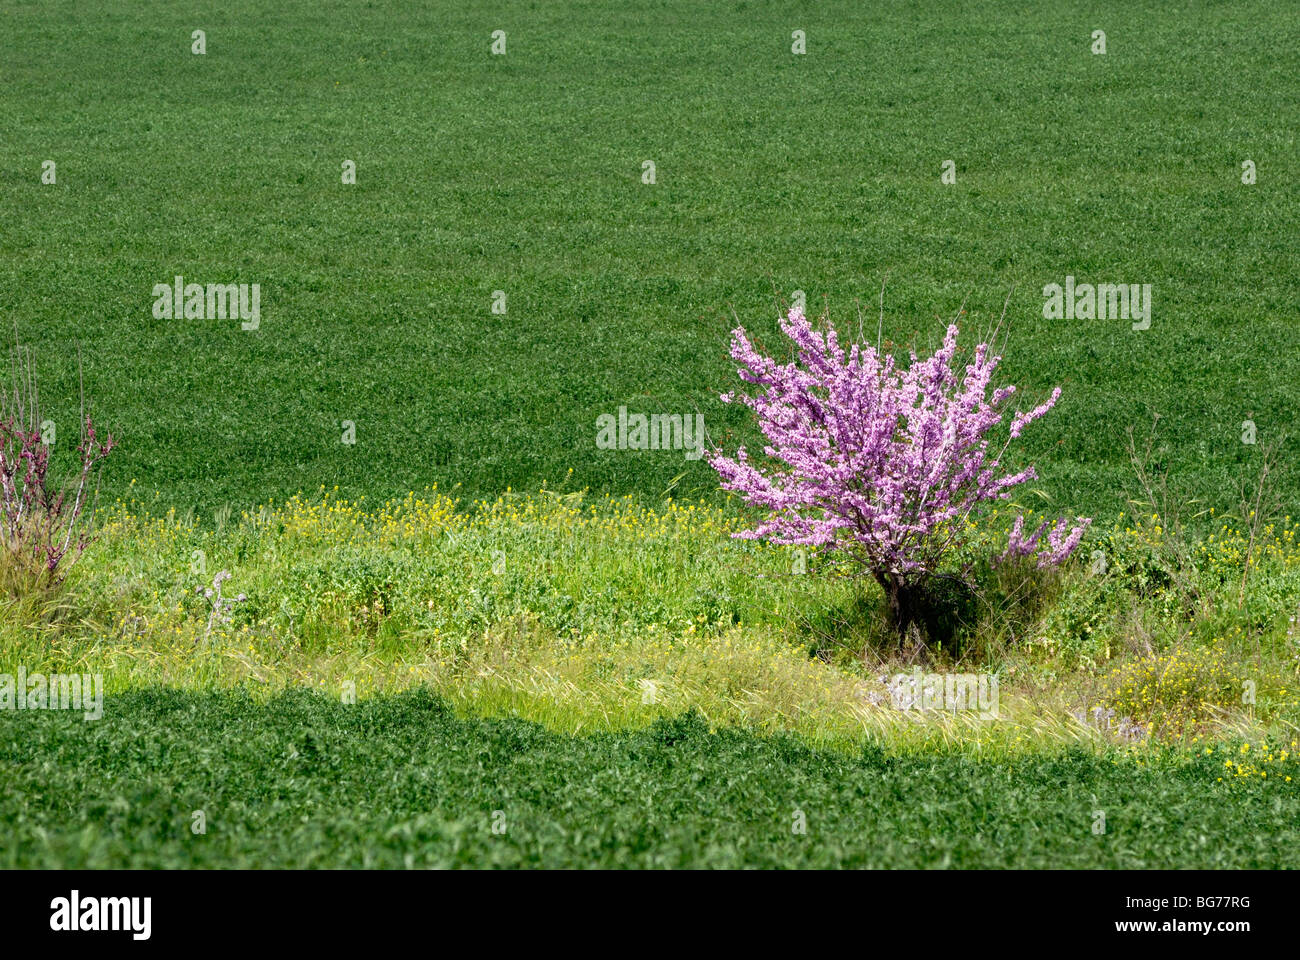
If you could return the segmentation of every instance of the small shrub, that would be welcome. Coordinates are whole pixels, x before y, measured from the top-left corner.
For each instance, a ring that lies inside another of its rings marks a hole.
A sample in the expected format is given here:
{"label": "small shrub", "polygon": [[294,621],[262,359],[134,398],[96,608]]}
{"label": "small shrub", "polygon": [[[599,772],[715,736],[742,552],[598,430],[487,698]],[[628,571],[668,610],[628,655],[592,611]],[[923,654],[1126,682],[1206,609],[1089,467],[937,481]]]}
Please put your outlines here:
{"label": "small shrub", "polygon": [[80,466],[78,474],[60,484],[50,474],[51,445],[44,443],[32,353],[16,346],[13,357],[13,383],[0,397],[0,555],[3,559],[5,586],[13,596],[57,586],[90,542],[94,498],[97,493],[99,469],[115,445],[111,434],[101,442],[89,416],[82,416],[80,443],[76,449]]}

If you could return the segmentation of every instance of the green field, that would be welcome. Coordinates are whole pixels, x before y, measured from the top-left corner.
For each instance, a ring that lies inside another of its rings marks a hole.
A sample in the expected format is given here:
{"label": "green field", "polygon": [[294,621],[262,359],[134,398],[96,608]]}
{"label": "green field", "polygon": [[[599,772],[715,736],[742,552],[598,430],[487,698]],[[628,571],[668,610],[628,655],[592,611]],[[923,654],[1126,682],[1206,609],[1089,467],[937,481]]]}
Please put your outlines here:
{"label": "green field", "polygon": [[[1115,763],[1082,753],[985,763],[952,756],[887,757],[871,748],[849,755],[819,752],[790,737],[763,738],[730,729],[713,731],[696,715],[687,714],[635,733],[578,738],[553,735],[522,721],[459,721],[439,700],[417,694],[347,706],[303,693],[258,706],[246,698],[142,691],[105,703],[115,722],[88,725],[79,717],[47,715],[35,721],[0,715],[0,744],[16,761],[0,788],[11,838],[0,854],[2,867],[464,867],[964,867],[1006,868],[1295,867],[1300,797],[1260,781],[1204,796],[1217,775],[1211,762]],[[1106,834],[1091,830],[1098,810],[1105,812]]]}
{"label": "green field", "polygon": [[[1292,68],[1300,25],[1290,4],[1022,3],[824,3],[268,4],[238,0],[209,13],[157,2],[83,9],[70,3],[0,4],[0,319],[39,351],[48,413],[73,436],[77,409],[74,339],[82,343],[91,409],[124,440],[105,491],[159,490],[163,503],[206,510],[329,487],[378,500],[438,481],[477,495],[554,483],[657,495],[676,481],[679,495],[712,495],[717,483],[707,466],[668,452],[637,457],[594,448],[596,416],[617,411],[702,412],[713,439],[750,435],[748,421],[716,399],[735,379],[726,351],[733,313],[749,326],[774,331],[775,297],[799,289],[846,321],[860,298],[873,322],[886,275],[885,337],[925,347],[966,301],[971,321],[986,324],[1014,285],[1007,378],[1035,391],[1066,387],[1050,427],[1029,437],[1026,455],[1052,457],[1041,487],[1068,510],[1114,516],[1130,478],[1121,435],[1160,414],[1173,473],[1212,498],[1223,495],[1251,450],[1239,442],[1243,419],[1275,438],[1299,417],[1300,333],[1294,251],[1300,232],[1299,77]],[[1044,321],[1041,288],[1070,274],[1094,282],[1152,283],[1152,327],[1135,333],[1125,321]],[[254,333],[222,320],[154,320],[151,287],[180,275],[197,282],[262,284],[262,323]],[[1090,54],[1092,30],[1107,31],[1107,55]],[[40,183],[43,160],[57,161],[57,185]],[[792,30],[807,32],[807,55],[791,54]],[[206,30],[206,55],[190,53],[192,30]],[[495,29],[507,31],[506,55],[489,53]],[[1258,165],[1256,185],[1240,183],[1242,160]],[[357,184],[340,183],[344,159],[357,162]],[[490,313],[493,290],[507,293],[507,314]],[[939,182],[944,160],[956,161],[957,184]],[[356,446],[341,444],[344,419],[356,423]],[[641,183],[643,161],[656,162],[657,183]]]}
{"label": "green field", "polygon": [[[236,0],[217,8],[0,0],[0,326],[36,352],[43,412],[56,425],[55,464],[71,466],[83,378],[88,412],[119,440],[102,480],[99,538],[55,590],[21,590],[0,550],[0,671],[102,674],[105,715],[0,711],[0,866],[1292,867],[1300,786],[1300,471],[1287,469],[1300,447],[1300,210],[1300,22],[1292,3],[767,3],[441,3]],[[964,567],[991,606],[925,655],[928,669],[998,676],[1005,710],[994,723],[893,710],[882,678],[917,663],[882,627],[880,596],[811,566],[796,578],[789,550],[730,539],[745,518],[706,463],[675,451],[598,450],[596,418],[618,412],[703,415],[710,441],[731,450],[758,437],[747,411],[718,399],[739,384],[727,348],[738,321],[778,352],[777,308],[798,290],[846,330],[927,353],[958,316],[971,343],[1006,311],[1011,331],[1000,376],[1035,402],[1060,384],[1063,398],[1011,454],[1042,476],[999,513],[980,517]],[[1075,563],[1013,584],[987,563],[1021,508],[1097,518]],[[1152,285],[1152,321],[1045,319],[1043,286],[1076,281]],[[260,284],[261,321],[155,317],[154,287],[180,276],[201,284]],[[1159,421],[1149,469],[1167,482],[1185,522],[1142,498],[1124,441]],[[1238,498],[1271,444],[1280,444],[1272,521],[1253,531]],[[223,623],[200,593],[220,570],[243,598]]]}

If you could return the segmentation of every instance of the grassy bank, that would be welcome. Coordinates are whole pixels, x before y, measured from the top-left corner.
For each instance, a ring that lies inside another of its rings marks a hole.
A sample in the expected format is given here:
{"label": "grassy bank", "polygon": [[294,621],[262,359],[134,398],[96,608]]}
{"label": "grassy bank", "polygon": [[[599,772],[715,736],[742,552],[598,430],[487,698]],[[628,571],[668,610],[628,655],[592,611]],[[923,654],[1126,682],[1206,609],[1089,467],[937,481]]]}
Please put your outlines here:
{"label": "grassy bank", "polygon": [[[1228,520],[1200,539],[1174,545],[1158,519],[1100,527],[1066,569],[1056,574],[991,567],[981,559],[1006,544],[1002,514],[989,515],[959,558],[977,591],[947,645],[902,649],[885,626],[878,588],[840,575],[818,556],[731,539],[740,517],[706,505],[540,492],[466,504],[430,491],[373,508],[321,494],[210,521],[120,503],[102,516],[100,537],[56,596],[0,604],[0,645],[6,663],[35,671],[102,673],[110,693],[157,684],[194,690],[311,688],[339,697],[427,687],[468,713],[520,715],[565,732],[630,729],[695,708],[711,723],[799,733],[816,741],[961,742],[975,750],[1111,739],[1089,718],[1097,707],[1141,725],[1158,740],[1185,742],[1222,730],[1285,739],[1300,715],[1293,618],[1300,593],[1300,549],[1289,521],[1264,531],[1253,546]],[[884,679],[913,667],[996,676],[1002,694],[998,722],[949,714],[918,718],[895,708]],[[223,597],[244,600],[219,606],[203,594],[224,570]],[[1248,554],[1247,590],[1239,591]]]}

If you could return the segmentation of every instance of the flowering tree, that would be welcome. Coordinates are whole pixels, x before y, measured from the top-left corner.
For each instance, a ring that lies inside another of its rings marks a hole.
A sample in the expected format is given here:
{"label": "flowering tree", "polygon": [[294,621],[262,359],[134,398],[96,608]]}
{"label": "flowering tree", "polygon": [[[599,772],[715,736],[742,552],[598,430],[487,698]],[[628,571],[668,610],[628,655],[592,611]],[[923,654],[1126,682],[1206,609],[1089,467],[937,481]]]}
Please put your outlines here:
{"label": "flowering tree", "polygon": [[[1037,476],[1032,466],[1004,473],[999,462],[1009,442],[1056,404],[1059,388],[1041,405],[1015,414],[1000,448],[990,448],[1014,385],[988,391],[1000,358],[981,342],[962,373],[953,367],[959,328],[950,324],[941,348],[924,360],[913,354],[906,369],[868,344],[853,344],[846,355],[833,328],[818,332],[796,307],[780,325],[795,346],[795,360],[783,364],[757,351],[742,327],[734,330],[730,354],[742,379],[763,389],[739,399],[757,414],[770,464],[755,465],[742,446],[734,459],[714,450],[709,459],[725,489],[740,493],[749,504],[769,509],[768,519],[736,537],[825,548],[861,565],[883,588],[893,623],[901,634],[920,618],[924,584],[967,533],[967,520],[982,502],[1008,497],[1010,489]],[[1068,533],[1059,523],[1041,548],[1040,563],[1058,564],[1075,549],[1089,521],[1081,519]],[[1020,557],[1038,547],[1040,532],[1029,542],[1017,537],[1009,551]],[[720,399],[732,403],[737,395],[728,392]]]}

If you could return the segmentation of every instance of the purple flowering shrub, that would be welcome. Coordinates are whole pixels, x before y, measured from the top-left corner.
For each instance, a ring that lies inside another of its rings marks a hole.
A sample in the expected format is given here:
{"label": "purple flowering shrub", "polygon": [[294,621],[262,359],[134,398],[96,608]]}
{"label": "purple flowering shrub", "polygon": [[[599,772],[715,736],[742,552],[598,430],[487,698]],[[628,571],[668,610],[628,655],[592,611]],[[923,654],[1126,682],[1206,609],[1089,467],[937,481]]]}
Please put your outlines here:
{"label": "purple flowering shrub", "polygon": [[[1024,532],[1024,515],[1016,517],[1008,538],[1007,550],[998,558],[1001,562],[1037,556],[1037,565],[1040,569],[1059,565],[1074,551],[1091,519],[1077,517],[1077,525],[1071,528],[1067,519],[1044,520],[1032,534],[1026,536]],[[1047,541],[1042,541],[1043,533],[1047,533]]]}
{"label": "purple flowering shrub", "polygon": [[[883,589],[892,623],[902,637],[911,625],[925,626],[927,589],[945,561],[970,538],[977,509],[986,502],[1007,498],[1015,487],[1037,477],[1032,465],[1012,472],[1001,463],[1010,442],[1051,409],[1060,395],[1059,387],[1040,405],[1017,413],[1002,427],[1015,386],[990,387],[1000,359],[987,343],[979,343],[964,369],[956,365],[958,326],[949,325],[941,348],[924,360],[913,353],[906,367],[869,344],[853,343],[846,352],[832,326],[820,333],[796,307],[780,325],[794,346],[794,359],[784,363],[760,353],[742,327],[734,330],[730,354],[742,379],[760,389],[748,394],[723,394],[724,403],[738,400],[753,410],[766,440],[764,462],[754,462],[742,446],[732,458],[715,449],[709,457],[723,488],[740,494],[747,504],[768,510],[766,519],[735,537],[818,548],[867,572]],[[1076,548],[1090,520],[1079,518],[1072,528],[1064,519],[1024,537],[1023,521],[1015,527],[1006,555],[1023,557],[1036,552],[1041,566],[1058,565]]]}
{"label": "purple flowering shrub", "polygon": [[116,445],[111,434],[101,440],[89,415],[83,418],[80,444],[75,448],[79,467],[73,475],[57,482],[51,471],[51,446],[44,441],[31,353],[20,348],[14,351],[13,380],[8,390],[0,390],[0,557],[6,586],[11,593],[56,587],[92,540],[91,523],[99,470]]}

